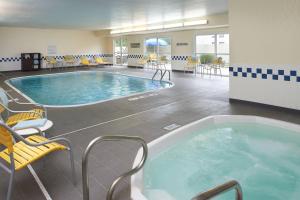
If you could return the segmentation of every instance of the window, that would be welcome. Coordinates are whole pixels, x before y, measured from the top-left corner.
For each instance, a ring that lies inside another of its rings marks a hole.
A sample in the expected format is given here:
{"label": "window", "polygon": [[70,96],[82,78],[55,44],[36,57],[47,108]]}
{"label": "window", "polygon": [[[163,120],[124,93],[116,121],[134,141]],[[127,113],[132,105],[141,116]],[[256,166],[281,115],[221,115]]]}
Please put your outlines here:
{"label": "window", "polygon": [[216,57],[222,57],[223,61],[227,64],[229,63],[229,34],[214,34],[210,35],[200,35],[196,36],[196,55],[199,56],[203,55],[204,54],[212,54]]}
{"label": "window", "polygon": [[214,54],[215,52],[215,35],[205,35],[201,36],[197,36],[196,39],[196,53],[205,54]]}
{"label": "window", "polygon": [[127,40],[122,38],[118,38],[113,41],[114,49],[114,64],[119,65],[127,65],[128,63],[128,47]]}
{"label": "window", "polygon": [[147,38],[145,41],[145,54],[147,55],[154,54],[158,56],[158,57],[162,56],[166,56],[166,58],[170,60],[171,58],[171,39],[166,37],[156,38],[157,37],[153,38]]}

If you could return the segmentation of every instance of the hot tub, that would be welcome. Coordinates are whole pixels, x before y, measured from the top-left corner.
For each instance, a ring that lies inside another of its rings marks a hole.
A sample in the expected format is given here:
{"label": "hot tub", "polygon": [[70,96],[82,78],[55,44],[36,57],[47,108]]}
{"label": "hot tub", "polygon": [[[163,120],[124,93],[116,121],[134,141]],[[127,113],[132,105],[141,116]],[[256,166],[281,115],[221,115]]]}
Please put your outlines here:
{"label": "hot tub", "polygon": [[[212,116],[197,121],[180,128],[149,143],[149,156],[144,168],[131,178],[131,197],[135,200],[181,200],[190,199],[199,193],[207,190],[233,179],[239,181],[243,189],[245,199],[259,199],[286,200],[299,199],[300,195],[300,127],[299,125],[271,119],[254,116]],[[234,192],[229,192],[216,199],[234,199]],[[139,150],[134,165],[135,166],[140,159],[141,153]]]}

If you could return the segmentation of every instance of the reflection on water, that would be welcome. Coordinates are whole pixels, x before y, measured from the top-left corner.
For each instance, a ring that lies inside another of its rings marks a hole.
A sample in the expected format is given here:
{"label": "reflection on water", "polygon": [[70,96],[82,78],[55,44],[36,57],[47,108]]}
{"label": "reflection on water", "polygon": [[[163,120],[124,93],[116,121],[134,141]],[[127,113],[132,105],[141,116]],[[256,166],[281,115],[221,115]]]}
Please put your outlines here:
{"label": "reflection on water", "polygon": [[12,85],[34,101],[41,104],[48,105],[71,105],[86,104],[121,97],[131,95],[137,93],[150,91],[170,87],[171,84],[167,82],[153,81],[148,79],[104,72],[75,72],[71,73],[68,73],[49,75],[36,76],[13,79],[9,81]]}

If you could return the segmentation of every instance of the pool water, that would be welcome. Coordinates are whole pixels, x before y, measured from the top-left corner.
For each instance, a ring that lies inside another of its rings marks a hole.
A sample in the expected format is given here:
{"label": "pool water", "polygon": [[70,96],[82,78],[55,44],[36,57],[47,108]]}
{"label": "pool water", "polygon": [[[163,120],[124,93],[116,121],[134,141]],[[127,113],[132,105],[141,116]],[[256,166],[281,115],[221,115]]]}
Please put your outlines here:
{"label": "pool water", "polygon": [[[157,200],[159,196],[166,200],[189,200],[196,195],[209,189],[233,179],[239,181],[242,187],[245,200],[296,200],[300,199],[300,133],[255,123],[227,123],[213,126],[194,132],[179,142],[173,145],[163,152],[147,161],[144,170],[144,195],[150,200]],[[234,199],[234,191],[231,191],[214,199],[220,200],[230,200]]]}
{"label": "pool water", "polygon": [[8,83],[14,87],[30,100],[37,103],[49,106],[73,106],[98,102],[122,97],[132,95],[143,92],[153,91],[159,89],[171,87],[171,83],[163,81],[153,81],[150,79],[130,76],[114,73],[95,71],[89,72],[85,72],[74,72],[53,74],[33,76],[10,79]]}

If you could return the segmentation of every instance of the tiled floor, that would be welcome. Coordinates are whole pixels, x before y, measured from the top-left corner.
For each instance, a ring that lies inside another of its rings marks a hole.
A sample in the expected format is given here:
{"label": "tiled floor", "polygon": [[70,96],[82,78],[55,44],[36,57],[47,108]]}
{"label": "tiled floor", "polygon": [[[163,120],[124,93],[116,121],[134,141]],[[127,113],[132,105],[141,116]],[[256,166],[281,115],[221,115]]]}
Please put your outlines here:
{"label": "tiled floor", "polygon": [[[174,73],[172,79],[176,85],[172,88],[155,92],[159,94],[157,95],[135,101],[130,101],[126,98],[83,107],[71,108],[49,108],[49,118],[56,124],[48,133],[48,137],[55,137],[61,135],[71,140],[75,150],[76,170],[78,182],[77,186],[73,186],[71,181],[68,158],[66,153],[61,154],[55,153],[49,156],[43,162],[39,162],[33,165],[37,173],[54,200],[82,200],[81,183],[81,161],[83,152],[89,142],[94,138],[101,135],[133,135],[142,137],[148,142],[168,133],[162,128],[173,123],[183,125],[210,115],[232,114],[258,115],[292,122],[300,124],[300,112],[283,110],[243,103],[228,103],[228,78],[195,76],[190,74]],[[135,144],[113,142],[100,144],[91,152],[89,169],[90,173],[90,187],[91,199],[103,200],[110,185],[116,177],[131,167],[134,158],[138,148]],[[15,188],[13,195],[13,200],[39,200],[44,198],[33,178],[26,169],[16,174]],[[119,71],[123,73],[151,77],[152,72],[135,69],[106,68],[97,70]],[[129,180],[126,180],[118,189],[115,195],[115,199],[129,199],[130,189]],[[5,199],[8,177],[6,173],[0,170],[0,199]],[[5,73],[9,77],[15,77],[29,74],[48,73],[47,71],[29,73],[15,72]],[[5,78],[1,76],[1,85],[6,89],[10,89],[2,82]],[[19,95],[12,91],[12,95],[22,99]]]}

